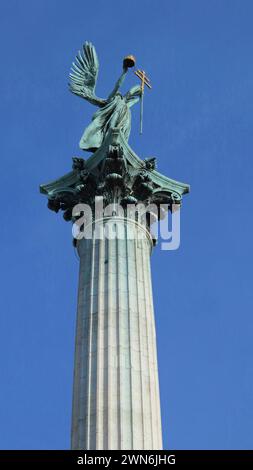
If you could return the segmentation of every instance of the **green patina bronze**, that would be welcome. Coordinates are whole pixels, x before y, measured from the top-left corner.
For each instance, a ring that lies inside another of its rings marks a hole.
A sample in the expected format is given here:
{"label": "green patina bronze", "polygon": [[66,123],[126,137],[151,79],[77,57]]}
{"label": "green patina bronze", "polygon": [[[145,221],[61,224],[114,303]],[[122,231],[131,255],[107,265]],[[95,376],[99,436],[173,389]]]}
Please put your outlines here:
{"label": "green patina bronze", "polygon": [[[85,130],[80,142],[80,148],[92,152],[87,161],[79,157],[73,157],[72,171],[50,183],[41,185],[40,192],[48,197],[48,208],[56,212],[63,211],[64,220],[74,222],[73,209],[77,204],[82,203],[89,204],[92,208],[97,197],[103,197],[105,206],[117,202],[125,208],[127,204],[137,205],[139,202],[147,206],[154,203],[158,206],[166,205],[168,210],[172,211],[175,205],[180,206],[183,195],[189,192],[189,186],[164,176],[156,170],[156,161],[155,157],[142,159],[138,157],[128,144],[128,139],[131,126],[131,118],[130,107],[139,100],[141,93],[141,86],[134,86],[124,97],[118,91],[126,75],[128,67],[134,66],[135,61],[133,56],[126,57],[123,62],[123,72],[112,92],[106,100],[99,98],[94,94],[98,71],[98,62],[96,52],[92,44],[86,42],[82,51],[77,55],[70,78],[69,86],[71,91],[99,107],[90,124]],[[157,218],[162,218],[166,215],[161,209]]]}
{"label": "green patina bronze", "polygon": [[87,41],[76,57],[75,61],[71,70],[69,86],[71,92],[87,100],[91,103],[100,107],[94,115],[90,124],[85,130],[82,136],[79,144],[81,149],[94,152],[101,146],[110,129],[115,128],[119,129],[127,142],[128,140],[131,128],[131,116],[130,107],[139,101],[142,92],[140,86],[134,86],[123,96],[119,90],[125,79],[129,67],[134,64],[123,61],[123,71],[114,88],[107,99],[98,98],[95,94],[95,90],[99,67],[97,55],[94,46]]}

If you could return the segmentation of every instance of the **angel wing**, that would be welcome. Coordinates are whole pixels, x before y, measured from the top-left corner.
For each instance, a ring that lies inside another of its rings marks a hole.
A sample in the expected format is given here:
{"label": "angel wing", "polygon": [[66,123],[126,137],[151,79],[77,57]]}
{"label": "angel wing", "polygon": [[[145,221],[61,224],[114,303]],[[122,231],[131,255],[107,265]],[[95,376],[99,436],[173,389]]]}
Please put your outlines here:
{"label": "angel wing", "polygon": [[98,73],[99,68],[99,64],[95,48],[92,43],[86,42],[83,46],[81,51],[79,51],[72,65],[71,71],[69,77],[69,88],[71,92],[87,100],[91,103],[100,106],[100,107],[106,104],[106,100],[99,98],[95,95],[95,89]]}

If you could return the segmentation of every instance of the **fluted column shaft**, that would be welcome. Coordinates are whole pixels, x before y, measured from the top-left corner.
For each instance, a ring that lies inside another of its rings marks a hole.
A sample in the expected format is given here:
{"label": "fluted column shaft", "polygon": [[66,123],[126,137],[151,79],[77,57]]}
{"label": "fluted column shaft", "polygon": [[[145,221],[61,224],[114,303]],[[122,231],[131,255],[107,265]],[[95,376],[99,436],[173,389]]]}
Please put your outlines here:
{"label": "fluted column shaft", "polygon": [[93,231],[92,239],[84,238],[77,243],[80,262],[74,379],[72,425],[72,449],[162,449],[160,407],[155,328],[150,267],[150,257],[152,242],[149,232],[139,224],[129,220],[114,217],[103,220],[100,226],[100,237],[106,226],[117,234],[113,239],[105,236],[97,238],[98,232]]}

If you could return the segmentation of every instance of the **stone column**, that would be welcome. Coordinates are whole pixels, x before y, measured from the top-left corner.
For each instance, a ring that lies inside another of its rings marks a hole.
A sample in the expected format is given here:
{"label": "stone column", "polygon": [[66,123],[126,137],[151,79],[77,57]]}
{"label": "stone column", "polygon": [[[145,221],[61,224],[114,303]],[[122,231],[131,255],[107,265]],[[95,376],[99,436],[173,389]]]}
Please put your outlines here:
{"label": "stone column", "polygon": [[[94,229],[92,238],[79,240],[77,244],[80,262],[75,358],[71,449],[111,449],[123,450],[140,449],[162,449],[162,441],[155,329],[150,266],[150,256],[152,248],[152,240],[149,233],[143,226],[125,218],[113,217],[102,220],[99,230],[101,239],[96,238],[98,233]],[[106,226],[117,235],[113,238],[102,236]]]}
{"label": "stone column", "polygon": [[[153,450],[162,448],[161,425],[154,316],[150,270],[150,256],[152,248],[152,240],[148,230],[130,218],[128,211],[129,204],[135,212],[140,204],[146,209],[148,225],[155,218],[159,221],[176,204],[180,206],[183,194],[189,192],[189,185],[168,178],[156,170],[156,160],[153,156],[142,161],[129,146],[120,129],[116,128],[108,132],[100,147],[87,160],[77,157],[73,158],[72,171],[49,183],[40,186],[40,192],[47,197],[49,209],[57,212],[62,211],[65,220],[74,223],[80,218],[81,213],[90,213],[90,220],[109,215],[100,222],[100,229],[117,227],[117,235],[120,231],[122,236],[98,238],[92,230],[90,238],[74,241],[80,255],[80,269],[74,380],[71,449]],[[103,199],[103,209],[113,206],[113,212],[104,211],[97,217],[96,204],[97,198]],[[77,208],[84,203],[83,210]],[[158,209],[153,213],[152,205]]]}

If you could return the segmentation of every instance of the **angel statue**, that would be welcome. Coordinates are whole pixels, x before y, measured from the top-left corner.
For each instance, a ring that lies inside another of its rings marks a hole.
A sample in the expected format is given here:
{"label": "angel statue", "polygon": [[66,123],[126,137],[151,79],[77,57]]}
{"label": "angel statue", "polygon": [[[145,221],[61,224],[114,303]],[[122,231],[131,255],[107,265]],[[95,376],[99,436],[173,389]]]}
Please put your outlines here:
{"label": "angel statue", "polygon": [[131,128],[131,116],[130,107],[139,101],[141,94],[141,86],[134,86],[123,96],[118,90],[123,83],[129,67],[135,66],[135,59],[132,55],[125,57],[123,64],[123,71],[114,88],[107,99],[98,98],[95,93],[95,88],[97,80],[99,65],[95,48],[91,43],[86,42],[76,58],[70,73],[69,82],[70,91],[75,94],[87,100],[91,103],[100,107],[95,113],[90,124],[84,131],[79,144],[80,148],[84,150],[94,152],[100,147],[110,128],[119,128],[122,132],[127,142],[128,140]]}

